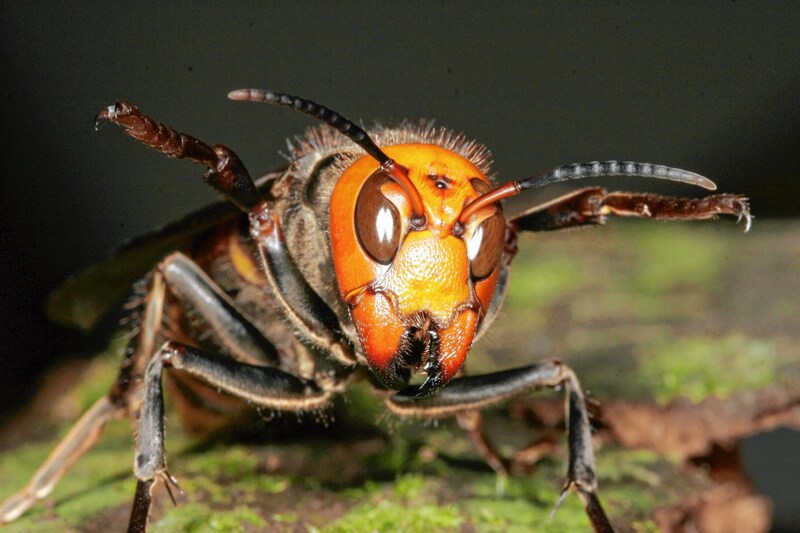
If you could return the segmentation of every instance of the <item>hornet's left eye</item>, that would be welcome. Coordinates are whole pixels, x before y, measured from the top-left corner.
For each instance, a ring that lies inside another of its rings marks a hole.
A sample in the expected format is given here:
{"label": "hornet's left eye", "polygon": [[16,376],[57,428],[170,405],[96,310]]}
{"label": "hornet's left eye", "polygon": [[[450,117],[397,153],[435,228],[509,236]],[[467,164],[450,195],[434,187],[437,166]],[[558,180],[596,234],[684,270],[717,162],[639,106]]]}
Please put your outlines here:
{"label": "hornet's left eye", "polygon": [[355,229],[360,244],[365,251],[380,264],[390,264],[396,253],[399,245],[401,228],[400,214],[396,208],[381,191],[381,186],[393,180],[389,175],[381,171],[377,171],[365,182],[359,194],[355,208]]}
{"label": "hornet's left eye", "polygon": [[470,272],[473,280],[480,280],[490,275],[496,267],[504,250],[506,225],[502,212],[498,208],[497,212],[479,224],[467,241],[467,251],[470,262]]}

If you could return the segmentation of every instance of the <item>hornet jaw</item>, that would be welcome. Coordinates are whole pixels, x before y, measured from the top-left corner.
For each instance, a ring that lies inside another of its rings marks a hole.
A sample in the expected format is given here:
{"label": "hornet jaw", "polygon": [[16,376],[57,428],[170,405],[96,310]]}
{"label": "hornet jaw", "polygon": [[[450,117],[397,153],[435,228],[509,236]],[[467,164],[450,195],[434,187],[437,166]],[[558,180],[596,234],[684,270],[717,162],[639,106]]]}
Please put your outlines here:
{"label": "hornet jaw", "polygon": [[[416,311],[410,314],[401,314],[395,305],[391,293],[366,289],[350,302],[351,311],[367,364],[378,381],[387,388],[417,397],[429,396],[437,392],[453,378],[466,358],[474,338],[482,308],[479,303],[463,304],[446,320],[437,319],[432,312],[425,310]],[[421,385],[408,386],[413,373],[425,374],[426,378]],[[374,328],[374,322],[364,322],[363,316],[378,317],[382,327]]]}

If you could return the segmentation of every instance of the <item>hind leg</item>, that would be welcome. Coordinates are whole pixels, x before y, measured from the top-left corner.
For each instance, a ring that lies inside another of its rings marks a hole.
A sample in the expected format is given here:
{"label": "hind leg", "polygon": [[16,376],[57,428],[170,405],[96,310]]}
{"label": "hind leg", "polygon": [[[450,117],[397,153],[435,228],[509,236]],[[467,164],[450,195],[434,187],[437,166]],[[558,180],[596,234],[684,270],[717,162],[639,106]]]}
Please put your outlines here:
{"label": "hind leg", "polygon": [[0,524],[11,522],[20,516],[35,503],[49,495],[62,477],[76,461],[96,443],[108,421],[114,418],[119,418],[137,409],[141,401],[136,393],[140,385],[147,361],[155,349],[155,342],[160,332],[165,294],[163,279],[159,274],[154,274],[142,299],[142,313],[126,349],[126,355],[114,384],[108,394],[98,400],[78,421],[51,453],[23,489],[5,499],[0,505]]}

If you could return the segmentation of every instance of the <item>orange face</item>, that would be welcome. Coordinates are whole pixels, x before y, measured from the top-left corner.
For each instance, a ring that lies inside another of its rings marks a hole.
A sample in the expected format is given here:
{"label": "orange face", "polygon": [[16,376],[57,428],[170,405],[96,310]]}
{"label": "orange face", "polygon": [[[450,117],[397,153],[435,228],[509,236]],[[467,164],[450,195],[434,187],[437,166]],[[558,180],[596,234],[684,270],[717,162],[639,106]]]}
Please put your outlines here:
{"label": "orange face", "polygon": [[403,144],[383,148],[385,153],[408,172],[408,176],[423,200],[426,225],[421,230],[411,226],[412,203],[405,189],[381,169],[375,160],[366,156],[353,163],[340,177],[332,195],[330,227],[334,261],[340,293],[349,306],[367,362],[380,381],[389,388],[398,389],[406,385],[411,371],[422,370],[428,375],[419,395],[431,394],[449,381],[462,365],[495,290],[505,238],[505,222],[498,204],[490,204],[478,210],[462,223],[458,220],[465,206],[492,188],[487,178],[468,160],[440,146],[425,144]]}

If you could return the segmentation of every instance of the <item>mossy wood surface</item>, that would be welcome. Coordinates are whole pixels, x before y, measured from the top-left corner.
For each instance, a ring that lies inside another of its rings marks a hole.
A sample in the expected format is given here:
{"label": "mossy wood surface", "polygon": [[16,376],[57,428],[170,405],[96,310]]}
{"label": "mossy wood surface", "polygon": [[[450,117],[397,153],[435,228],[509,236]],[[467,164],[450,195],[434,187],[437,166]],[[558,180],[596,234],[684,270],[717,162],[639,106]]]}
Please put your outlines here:
{"label": "mossy wood surface", "polygon": [[[468,363],[471,374],[557,357],[573,366],[592,398],[603,404],[693,406],[711,396],[726,402],[750,391],[789,389],[800,384],[800,225],[758,222],[749,235],[727,222],[699,224],[615,223],[601,229],[522,237],[505,311],[486,337],[475,346]],[[159,490],[151,524],[153,531],[285,531],[353,532],[388,531],[576,531],[589,529],[577,496],[571,495],[551,520],[550,514],[563,482],[564,439],[559,430],[514,414],[515,410],[495,409],[485,414],[485,422],[507,453],[541,436],[559,435],[557,451],[529,475],[500,479],[485,467],[453,420],[425,424],[385,415],[381,403],[364,387],[338,400],[324,424],[284,414],[265,424],[279,428],[282,436],[249,437],[244,443],[220,439],[203,443],[184,434],[176,417],[168,419],[168,464],[186,492],[175,509],[164,492]],[[111,422],[97,445],[68,473],[53,493],[3,531],[121,531],[125,528],[134,489],[132,432],[127,420]],[[607,437],[598,441],[598,473],[602,500],[613,522],[621,531],[656,531],[652,510],[683,500],[713,484],[701,470],[685,468],[681,454],[626,449]],[[42,388],[46,397],[1,430],[5,447],[0,458],[0,498],[22,487],[70,423],[112,384],[120,343],[116,342],[66,386],[63,379],[53,378]],[[559,393],[540,391],[522,401],[523,411],[533,398],[552,403]],[[65,367],[60,375],[77,373]]]}

